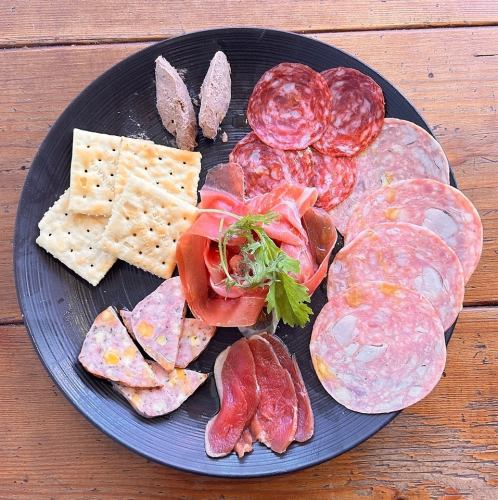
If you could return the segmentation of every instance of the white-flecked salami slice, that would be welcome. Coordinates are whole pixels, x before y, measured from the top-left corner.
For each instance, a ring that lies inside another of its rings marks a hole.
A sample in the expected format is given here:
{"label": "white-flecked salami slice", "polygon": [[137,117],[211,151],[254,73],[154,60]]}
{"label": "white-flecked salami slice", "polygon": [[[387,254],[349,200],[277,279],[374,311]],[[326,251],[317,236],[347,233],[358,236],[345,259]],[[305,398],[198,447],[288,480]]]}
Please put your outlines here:
{"label": "white-flecked salami slice", "polygon": [[330,105],[332,116],[331,121],[325,132],[313,146],[324,154],[339,156],[352,156],[366,148],[379,133],[382,127],[385,113],[384,104],[384,98],[381,87],[371,78],[357,70],[345,67],[337,67],[325,71],[321,73],[328,85],[331,95]]}
{"label": "white-flecked salami slice", "polygon": [[313,328],[310,348],[312,361],[319,380],[327,391],[337,402],[354,411],[365,413],[383,413],[400,410],[417,402],[430,393],[440,379],[445,365],[446,351],[443,328],[436,312],[429,302],[416,292],[387,282],[367,282],[348,289],[332,297],[319,314]]}
{"label": "white-flecked salami slice", "polygon": [[131,326],[134,337],[147,353],[167,371],[173,370],[177,356],[179,343],[182,327],[185,305],[185,301],[179,276],[163,282],[157,289],[135,306],[131,314]]}
{"label": "white-flecked salami slice", "polygon": [[201,354],[215,334],[216,328],[217,327],[208,325],[203,321],[199,319],[185,318],[183,322],[175,366],[181,368],[185,368]]}
{"label": "white-flecked salami slice", "polygon": [[366,281],[385,281],[395,283],[416,291],[428,299],[438,313],[444,328],[449,328],[456,319],[461,309],[464,295],[464,276],[462,267],[456,254],[439,236],[424,227],[406,223],[384,223],[372,227],[363,231],[336,255],[329,271],[327,291],[330,298],[353,285],[360,284]]}
{"label": "white-flecked salami slice", "polygon": [[336,157],[322,154],[310,147],[311,153],[312,174],[308,179],[308,186],[315,187],[318,191],[318,198],[316,206],[328,211],[344,201],[349,195],[354,186],[356,175],[356,161],[354,158],[342,157]]}
{"label": "white-flecked salami slice", "polygon": [[202,385],[209,375],[190,370],[177,369],[167,372],[156,362],[148,361],[150,366],[155,375],[162,385],[162,387],[150,389],[140,389],[127,387],[117,383],[113,384],[115,390],[121,394],[129,402],[136,412],[146,418],[152,418],[168,414],[175,410]]}
{"label": "white-flecked salami slice", "polygon": [[305,65],[297,63],[281,63],[264,73],[255,86],[249,99],[247,111],[247,119],[252,129],[263,142],[272,147],[284,150],[302,150],[319,139],[330,122],[331,112],[330,102],[331,98],[327,83],[321,75]]}
{"label": "white-flecked salami slice", "polygon": [[144,388],[157,387],[161,384],[129,336],[113,308],[109,307],[98,315],[86,336],[78,359],[86,370],[96,376],[120,383],[127,386]]}
{"label": "white-flecked salami slice", "polygon": [[415,178],[428,178],[449,184],[449,167],[447,159],[439,143],[427,132],[413,123],[403,120],[392,118],[386,118],[380,134],[368,148],[356,157],[357,176],[354,186],[348,198],[333,209],[331,213],[334,223],[342,234],[345,235],[347,223],[354,207],[362,198],[378,188],[396,181]]}
{"label": "white-flecked salami slice", "polygon": [[477,266],[482,251],[483,239],[483,228],[478,212],[468,198],[460,191],[448,185],[433,180],[423,179],[412,179],[391,184],[372,193],[361,202],[353,212],[346,233],[346,244],[363,230],[382,222],[407,222],[425,227],[440,236],[450,248],[454,250],[461,262],[466,283]]}

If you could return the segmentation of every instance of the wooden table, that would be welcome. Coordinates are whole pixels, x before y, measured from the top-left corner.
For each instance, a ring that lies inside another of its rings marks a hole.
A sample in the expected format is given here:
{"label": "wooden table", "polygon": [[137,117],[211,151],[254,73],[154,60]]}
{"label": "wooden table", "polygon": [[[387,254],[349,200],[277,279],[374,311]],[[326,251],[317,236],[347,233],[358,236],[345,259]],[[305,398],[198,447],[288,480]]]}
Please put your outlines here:
{"label": "wooden table", "polygon": [[[0,498],[22,497],[107,498],[165,497],[170,498],[338,498],[498,498],[498,413],[497,364],[498,342],[498,4],[497,0],[399,0],[211,1],[132,2],[127,0],[45,1],[4,0],[0,6],[0,127],[0,305],[0,406],[0,428],[3,441],[0,450]],[[203,28],[233,25],[257,25],[297,31],[344,49],[365,61],[394,83],[419,109],[444,147],[463,191],[477,205],[485,226],[483,260],[467,287],[465,305],[449,349],[445,377],[429,397],[407,410],[373,438],[333,461],[287,476],[261,480],[235,481],[195,476],[151,463],[119,446],[92,426],[68,403],[48,377],[29,341],[16,300],[12,269],[13,227],[19,195],[33,156],[51,125],[73,97],[106,68],[156,40]]]}

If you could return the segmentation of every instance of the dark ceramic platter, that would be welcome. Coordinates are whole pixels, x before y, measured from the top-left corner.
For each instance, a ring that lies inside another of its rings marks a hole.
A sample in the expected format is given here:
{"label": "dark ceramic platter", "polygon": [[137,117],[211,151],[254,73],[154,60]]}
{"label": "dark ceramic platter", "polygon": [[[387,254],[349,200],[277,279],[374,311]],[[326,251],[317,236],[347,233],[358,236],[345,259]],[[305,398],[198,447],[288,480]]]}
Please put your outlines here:
{"label": "dark ceramic platter", "polygon": [[[191,472],[228,477],[266,476],[298,470],[334,457],[359,444],[390,422],[398,414],[364,415],[350,411],[338,404],[324,391],[313,370],[308,349],[312,323],[302,330],[279,326],[277,332],[297,356],[310,396],[316,420],[314,437],[304,445],[293,444],[282,457],[259,445],[241,461],[234,455],[220,459],[209,459],[204,452],[204,431],[206,423],[218,409],[218,400],[213,377],[179,409],[168,416],[151,420],[142,419],[112,390],[110,384],[87,374],[76,361],[85,334],[97,314],[109,305],[132,307],[159,284],[161,280],[119,261],[95,289],[36,246],[37,224],[45,212],[69,185],[69,170],[73,128],[130,136],[141,136],[166,145],[175,145],[161,125],[155,106],[154,59],[162,53],[175,67],[183,69],[192,97],[198,93],[211,58],[217,50],[225,51],[232,68],[232,102],[223,126],[229,137],[228,143],[200,138],[199,149],[203,156],[202,184],[207,169],[226,160],[232,147],[248,130],[245,120],[245,108],[252,88],[264,71],[283,61],[304,63],[319,71],[336,66],[353,67],[373,77],[382,87],[385,95],[387,116],[409,120],[430,131],[427,125],[411,104],[390,84],[374,71],[354,58],[328,45],[302,36],[272,30],[228,28],[193,33],[156,44],[129,57],[106,72],[82,92],[54,124],[34,160],[22,193],[17,216],[14,256],[18,297],[27,327],[39,356],[53,379],[72,404],[98,428],[130,449],[154,461]],[[241,335],[234,329],[220,329],[208,348],[193,365],[193,369],[210,372],[219,353]],[[313,309],[317,314],[326,301],[325,288],[323,284],[313,297]]]}

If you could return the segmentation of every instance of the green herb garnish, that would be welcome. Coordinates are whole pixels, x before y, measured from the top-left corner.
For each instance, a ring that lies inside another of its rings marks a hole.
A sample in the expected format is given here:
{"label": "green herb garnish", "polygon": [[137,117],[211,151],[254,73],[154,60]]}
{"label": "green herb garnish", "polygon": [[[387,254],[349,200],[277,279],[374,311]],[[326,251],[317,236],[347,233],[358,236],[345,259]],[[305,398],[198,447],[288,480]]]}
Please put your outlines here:
{"label": "green herb garnish", "polygon": [[[245,288],[268,287],[268,293],[266,297],[266,304],[268,313],[273,313],[276,317],[277,321],[281,319],[290,326],[303,326],[307,323],[312,312],[311,308],[306,304],[311,300],[306,287],[298,283],[290,274],[298,274],[300,270],[300,262],[284,253],[266,233],[262,226],[269,224],[279,218],[277,213],[268,213],[259,215],[249,215],[242,217],[234,223],[223,233],[223,219],[220,225],[220,235],[218,246],[220,257],[220,265],[226,276],[225,283],[227,288],[234,287]],[[230,273],[227,255],[227,246],[237,240],[241,240],[240,255],[241,259],[236,273]]]}

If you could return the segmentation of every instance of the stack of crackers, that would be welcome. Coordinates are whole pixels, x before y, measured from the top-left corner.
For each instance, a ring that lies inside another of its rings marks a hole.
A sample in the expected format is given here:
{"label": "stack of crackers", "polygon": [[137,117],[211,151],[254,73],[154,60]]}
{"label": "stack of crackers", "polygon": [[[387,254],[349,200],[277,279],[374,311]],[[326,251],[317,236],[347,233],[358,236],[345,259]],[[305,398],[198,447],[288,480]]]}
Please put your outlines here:
{"label": "stack of crackers", "polygon": [[45,214],[39,224],[40,234],[35,242],[95,287],[118,258],[165,279],[170,277],[176,265],[176,244],[179,238],[190,226],[196,218],[197,190],[201,165],[201,154],[155,144],[151,141],[103,134],[74,129],[70,182],[70,187]]}

